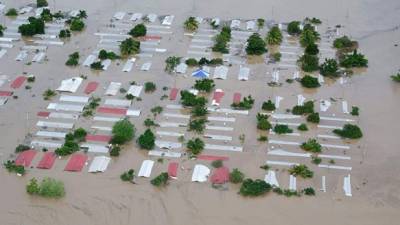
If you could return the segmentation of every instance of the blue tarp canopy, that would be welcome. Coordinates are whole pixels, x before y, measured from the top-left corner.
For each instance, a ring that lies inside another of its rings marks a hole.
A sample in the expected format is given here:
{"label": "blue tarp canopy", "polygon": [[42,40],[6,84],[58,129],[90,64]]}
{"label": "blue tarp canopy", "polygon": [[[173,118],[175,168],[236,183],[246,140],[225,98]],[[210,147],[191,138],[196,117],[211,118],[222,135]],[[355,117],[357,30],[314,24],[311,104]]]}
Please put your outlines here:
{"label": "blue tarp canopy", "polygon": [[210,77],[209,76],[209,73],[201,69],[197,70],[192,73],[192,76],[198,78],[203,78],[201,79],[206,78]]}

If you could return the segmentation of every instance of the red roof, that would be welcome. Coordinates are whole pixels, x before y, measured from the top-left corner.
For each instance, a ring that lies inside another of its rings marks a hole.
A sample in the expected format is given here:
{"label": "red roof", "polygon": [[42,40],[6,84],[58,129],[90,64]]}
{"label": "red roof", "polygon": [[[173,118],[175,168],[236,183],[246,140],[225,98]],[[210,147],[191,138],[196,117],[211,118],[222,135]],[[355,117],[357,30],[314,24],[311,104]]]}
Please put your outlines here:
{"label": "red roof", "polygon": [[37,116],[42,117],[48,117],[50,114],[50,112],[41,111],[37,113]]}
{"label": "red roof", "polygon": [[89,94],[95,91],[97,88],[99,84],[100,83],[96,82],[92,81],[93,82],[89,82],[86,87],[84,91],[86,94]]}
{"label": "red roof", "polygon": [[224,95],[224,92],[222,91],[217,90],[216,92],[215,90],[213,97],[213,101],[214,99],[216,103],[220,104],[221,100]]}
{"label": "red roof", "polygon": [[221,160],[225,161],[229,159],[228,157],[222,156],[205,155],[204,155],[200,155],[196,157],[198,158],[196,159],[210,161]]}
{"label": "red roof", "polygon": [[26,78],[25,76],[20,76],[18,77],[12,82],[10,86],[12,87],[10,88],[16,89],[21,87],[24,82],[25,82]]}
{"label": "red roof", "polygon": [[52,152],[46,152],[42,158],[37,166],[37,168],[44,169],[51,169],[56,159],[56,154]]}
{"label": "red roof", "polygon": [[179,90],[176,88],[172,88],[170,92],[169,99],[171,100],[175,100],[177,96]]}
{"label": "red roof", "polygon": [[176,162],[171,162],[170,164],[169,162],[168,169],[168,175],[173,178],[176,178],[177,177],[178,163]]}
{"label": "red roof", "polygon": [[27,150],[22,152],[16,157],[15,164],[19,166],[29,167],[33,159],[37,152],[36,150]]}
{"label": "red roof", "polygon": [[229,181],[229,169],[226,167],[221,167],[213,170],[213,172],[211,176],[211,182],[214,184],[221,184],[225,183]]}
{"label": "red roof", "polygon": [[104,107],[99,107],[97,110],[97,112],[102,113],[109,114],[126,115],[127,109],[121,108]]}
{"label": "red roof", "polygon": [[14,93],[13,92],[9,91],[0,91],[0,96],[10,96]]}
{"label": "red roof", "polygon": [[73,154],[69,160],[64,170],[67,171],[76,172],[80,172],[83,168],[88,157],[86,155],[78,153],[74,154]]}
{"label": "red roof", "polygon": [[86,141],[90,141],[103,142],[107,142],[107,143],[111,140],[111,136],[107,135],[92,135],[88,134],[87,136],[86,134]]}
{"label": "red roof", "polygon": [[241,94],[236,92],[237,93],[234,93],[233,99],[233,103],[237,103],[236,104],[240,102],[241,100]]}

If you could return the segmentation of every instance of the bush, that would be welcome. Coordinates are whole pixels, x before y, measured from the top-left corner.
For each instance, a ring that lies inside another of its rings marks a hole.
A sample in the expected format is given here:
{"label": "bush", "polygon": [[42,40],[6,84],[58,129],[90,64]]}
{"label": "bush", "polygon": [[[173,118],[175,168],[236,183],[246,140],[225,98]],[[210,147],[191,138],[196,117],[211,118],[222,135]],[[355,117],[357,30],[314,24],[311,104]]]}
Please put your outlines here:
{"label": "bush", "polygon": [[151,109],[152,114],[153,112],[153,116],[157,116],[159,113],[160,115],[163,110],[164,109],[160,106],[156,106],[152,108]]}
{"label": "bush", "polygon": [[196,117],[199,117],[204,116],[208,114],[208,111],[206,107],[204,106],[194,106],[191,111],[191,114]]}
{"label": "bush", "polygon": [[344,138],[354,139],[358,139],[362,137],[363,135],[361,129],[356,125],[349,124],[345,124],[342,129],[334,129],[333,132],[334,133]]}
{"label": "bush", "polygon": [[68,66],[77,66],[79,62],[79,52],[75,52],[71,54],[70,54],[68,59],[65,64]]}
{"label": "bush", "polygon": [[214,58],[208,61],[208,65],[213,66],[223,65],[223,59],[221,58]]}
{"label": "bush", "polygon": [[213,47],[212,46],[212,51],[217,52],[219,52],[225,54],[229,53],[229,50],[227,45],[231,38],[231,31],[230,27],[224,26],[226,27],[223,27],[220,33],[215,38],[215,43]]}
{"label": "bush", "polygon": [[297,105],[292,108],[292,113],[295,115],[300,115],[309,114],[314,112],[314,102],[312,101],[308,101],[304,103],[303,106],[297,106]]}
{"label": "bush", "polygon": [[268,119],[268,115],[265,115],[258,113],[256,119],[257,117],[257,128],[261,130],[267,130],[271,129],[272,125],[269,123]]}
{"label": "bush", "polygon": [[17,173],[18,174],[24,175],[25,174],[25,170],[24,166],[20,165],[15,165],[15,161],[8,160],[4,165],[8,172],[12,173],[13,172]]}
{"label": "bush", "polygon": [[314,44],[309,44],[311,45],[306,46],[305,50],[305,54],[313,55],[317,55],[319,52],[318,45]]}
{"label": "bush", "polygon": [[169,56],[165,61],[166,64],[165,69],[166,72],[171,73],[174,71],[178,64],[179,66],[181,59],[181,57],[171,56]]}
{"label": "bush", "polygon": [[133,124],[127,119],[124,119],[115,123],[112,129],[112,136],[113,134],[111,141],[112,144],[123,144],[133,139],[135,132],[135,128]]}
{"label": "bush", "polygon": [[71,34],[69,29],[63,29],[65,30],[60,30],[58,37],[59,35],[59,38],[67,38],[71,37]]}
{"label": "bush", "polygon": [[262,29],[264,27],[265,21],[264,19],[260,18],[258,18],[257,21],[257,25],[258,29]]}
{"label": "bush", "polygon": [[306,26],[300,36],[300,43],[302,47],[306,47],[312,44],[316,44],[314,43],[319,40],[319,38],[314,30],[310,29],[306,29]]}
{"label": "bush", "polygon": [[334,40],[333,45],[335,48],[340,49],[352,48],[358,45],[356,41],[352,41],[349,37],[345,36],[342,37],[338,38]]}
{"label": "bush", "polygon": [[87,131],[86,130],[82,128],[79,128],[75,130],[73,134],[74,139],[78,142],[82,142],[85,141],[85,138],[87,134]]}
{"label": "bush", "polygon": [[276,108],[275,104],[270,100],[266,101],[268,102],[263,102],[262,107],[263,110],[270,111],[274,111]]}
{"label": "bush", "polygon": [[317,112],[315,113],[310,113],[312,114],[308,115],[307,120],[309,122],[318,124],[320,121],[319,113]]}
{"label": "bush", "polygon": [[223,166],[223,161],[221,160],[214,160],[216,161],[212,161],[211,165],[215,168],[219,168]]}
{"label": "bush", "polygon": [[156,84],[155,84],[152,82],[147,82],[144,84],[145,88],[145,92],[154,92],[156,89]]}
{"label": "bush", "polygon": [[400,73],[398,73],[396,74],[391,76],[392,80],[396,82],[400,82]]}
{"label": "bush", "polygon": [[189,126],[188,130],[190,131],[194,131],[198,133],[202,133],[203,132],[205,128],[205,123],[208,122],[204,119],[194,119],[189,121]]}
{"label": "bush", "polygon": [[38,183],[36,179],[34,178],[32,178],[29,183],[26,187],[26,190],[28,194],[34,195],[39,194],[40,190],[39,184]]}
{"label": "bush", "polygon": [[200,24],[196,21],[195,17],[189,17],[184,23],[184,28],[188,31],[193,32],[197,30],[199,25]]}
{"label": "bush", "polygon": [[11,17],[18,16],[18,11],[14,8],[10,8],[6,13],[5,15]]}
{"label": "bush", "polygon": [[232,107],[235,109],[243,110],[247,110],[252,108],[255,100],[253,99],[251,95],[247,96],[249,97],[244,97],[244,98],[241,102],[237,103],[232,103],[231,106]]}
{"label": "bush", "polygon": [[317,56],[313,55],[304,54],[304,55],[300,57],[298,61],[300,64],[301,69],[306,72],[310,72],[317,71],[319,68],[319,60]]}
{"label": "bush", "polygon": [[312,178],[314,174],[306,165],[300,164],[301,165],[296,165],[289,169],[289,173],[294,176],[299,176],[303,178]]}
{"label": "bush", "polygon": [[50,178],[44,178],[40,184],[39,191],[37,194],[43,197],[52,198],[60,198],[65,196],[65,191],[63,182],[55,180],[56,179]]}
{"label": "bush", "polygon": [[195,83],[194,88],[200,91],[203,91],[208,93],[212,91],[212,90],[215,86],[214,81],[211,79],[203,79],[199,80],[196,80]]}
{"label": "bush", "polygon": [[91,69],[96,70],[103,70],[103,66],[101,62],[102,61],[96,61],[98,62],[93,62],[90,66]]}
{"label": "bush", "polygon": [[44,28],[45,30],[45,25],[43,20],[41,18],[29,17],[28,19],[29,23],[27,24],[23,24],[18,27],[18,32],[21,33],[22,36],[32,36],[36,34],[43,34],[45,33]]}
{"label": "bush", "polygon": [[277,26],[275,26],[271,28],[271,29],[268,33],[266,39],[266,43],[269,45],[278,45],[282,42],[283,38],[283,36],[280,30]]}
{"label": "bush", "polygon": [[323,22],[319,19],[314,17],[310,19],[311,18],[306,17],[305,20],[306,22],[314,24],[318,24],[317,25],[322,23]]}
{"label": "bush", "polygon": [[186,146],[189,151],[194,155],[197,155],[201,153],[204,148],[205,144],[204,143],[201,139],[197,138],[196,138],[188,141],[187,146]]}
{"label": "bush", "polygon": [[292,133],[294,131],[287,126],[289,125],[281,124],[276,124],[273,130],[275,133],[280,134]]}
{"label": "bush", "polygon": [[308,128],[306,124],[303,123],[301,124],[297,127],[298,130],[303,131],[308,131]]}
{"label": "bush", "polygon": [[301,32],[300,26],[300,22],[298,21],[293,21],[289,23],[287,27],[287,30],[290,35],[299,35]]}
{"label": "bush", "polygon": [[48,5],[48,4],[47,0],[37,0],[36,2],[38,3],[36,4],[38,8],[43,7],[49,6]]}
{"label": "bush", "polygon": [[50,11],[49,9],[43,9],[42,13],[40,14],[40,18],[46,22],[49,22],[53,20],[53,16]]}
{"label": "bush", "polygon": [[260,135],[258,139],[257,140],[261,142],[265,142],[268,141],[268,137],[266,136]]}
{"label": "bush", "polygon": [[322,159],[318,157],[314,156],[312,156],[312,163],[317,165],[321,163],[322,161]]}
{"label": "bush", "polygon": [[282,54],[279,52],[274,53],[272,54],[272,58],[273,58],[275,62],[279,62],[281,58]]}
{"label": "bush", "polygon": [[341,57],[340,61],[340,65],[346,68],[351,68],[356,67],[358,68],[363,67],[367,67],[368,65],[368,61],[363,54],[359,53],[357,53],[357,50],[354,50],[352,54],[346,54]]}
{"label": "bush", "polygon": [[83,30],[85,26],[84,22],[81,19],[75,18],[71,20],[70,25],[70,30],[73,31],[81,31]]}
{"label": "bush", "polygon": [[229,181],[236,184],[238,183],[242,183],[244,179],[245,176],[244,175],[238,168],[234,168],[232,171],[231,173],[230,171],[229,177]]}
{"label": "bush", "polygon": [[47,89],[43,94],[44,100],[48,100],[57,95],[58,94],[54,91],[50,89]]}
{"label": "bush", "polygon": [[352,106],[352,111],[349,113],[354,116],[359,116],[359,108],[356,106]]}
{"label": "bush", "polygon": [[339,77],[338,68],[339,70],[338,65],[335,59],[325,59],[325,61],[324,63],[320,65],[319,69],[322,76],[335,77]]}
{"label": "bush", "polygon": [[244,196],[259,196],[264,194],[268,192],[272,189],[271,185],[262,180],[258,179],[257,179],[253,181],[252,179],[247,179],[245,180],[244,180],[241,186],[239,193]]}
{"label": "bush", "polygon": [[200,106],[205,106],[207,102],[207,100],[203,97],[197,97],[193,94],[190,92],[186,90],[184,90],[180,92],[181,98],[181,103],[182,105],[187,107]]}
{"label": "bush", "polygon": [[138,141],[139,146],[143,149],[150,150],[154,148],[155,144],[155,136],[153,132],[149,129],[147,129],[143,134],[139,136]]}
{"label": "bush", "polygon": [[313,77],[309,75],[305,75],[302,79],[301,77],[300,83],[301,83],[303,87],[310,88],[315,88],[320,87],[320,83],[318,82],[318,78]]}
{"label": "bush", "polygon": [[112,146],[110,152],[110,156],[117,157],[120,155],[121,148],[118,146]]}
{"label": "bush", "polygon": [[148,118],[146,120],[145,118],[144,124],[146,127],[157,126],[157,124],[152,120]]}
{"label": "bush", "polygon": [[140,49],[140,42],[132,39],[133,38],[128,38],[121,42],[120,47],[120,51],[123,56],[128,56],[130,55],[139,53]]}
{"label": "bush", "polygon": [[185,63],[189,66],[191,67],[198,66],[198,61],[194,58],[190,58],[186,60]]}
{"label": "bush", "polygon": [[123,181],[131,181],[133,180],[135,175],[135,171],[132,169],[128,170],[130,171],[124,172],[124,173],[120,175],[120,179]]}
{"label": "bush", "polygon": [[303,188],[302,193],[303,193],[308,196],[315,196],[315,190],[313,188],[309,187],[304,189]]}
{"label": "bush", "polygon": [[263,39],[262,39],[258,33],[254,33],[248,38],[247,42],[246,53],[249,55],[261,55],[268,51],[267,50],[265,46],[266,44]]}
{"label": "bush", "polygon": [[60,156],[64,156],[69,155],[75,152],[79,151],[79,147],[78,143],[77,143],[73,140],[67,140],[67,137],[66,140],[62,147],[58,148],[55,150],[55,154],[59,155]]}
{"label": "bush", "polygon": [[113,52],[112,51],[108,52],[106,50],[102,49],[103,50],[100,50],[98,57],[99,59],[104,60],[108,59],[113,60],[121,58],[116,54]]}
{"label": "bush", "polygon": [[314,153],[320,153],[322,150],[322,146],[318,143],[316,139],[308,139],[308,141],[307,142],[303,142],[300,147],[304,150],[307,151]]}
{"label": "bush", "polygon": [[146,35],[147,30],[145,25],[143,24],[137,24],[133,29],[132,28],[128,34],[134,37],[141,37]]}
{"label": "bush", "polygon": [[168,180],[169,176],[167,172],[164,172],[162,173],[150,181],[152,185],[156,186],[158,187],[167,185]]}
{"label": "bush", "polygon": [[20,144],[16,147],[15,152],[17,153],[21,152],[32,149],[30,147],[30,146]]}

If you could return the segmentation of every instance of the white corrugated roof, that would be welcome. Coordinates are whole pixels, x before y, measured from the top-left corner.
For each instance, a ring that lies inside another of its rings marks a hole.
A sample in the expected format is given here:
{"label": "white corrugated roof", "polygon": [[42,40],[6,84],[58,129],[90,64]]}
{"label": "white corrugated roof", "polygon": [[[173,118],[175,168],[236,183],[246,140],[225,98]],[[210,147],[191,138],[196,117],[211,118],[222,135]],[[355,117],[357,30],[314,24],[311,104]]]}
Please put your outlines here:
{"label": "white corrugated roof", "polygon": [[107,169],[108,165],[111,160],[111,158],[110,157],[102,156],[96,156],[93,160],[88,170],[88,172],[103,172]]}
{"label": "white corrugated roof", "polygon": [[150,160],[144,160],[142,163],[141,167],[138,174],[138,177],[148,177],[146,178],[150,177],[153,165],[154,165],[154,161]]}
{"label": "white corrugated roof", "polygon": [[196,165],[195,165],[192,176],[192,179],[190,179],[194,182],[206,182],[210,173],[210,169],[204,165],[198,164]]}

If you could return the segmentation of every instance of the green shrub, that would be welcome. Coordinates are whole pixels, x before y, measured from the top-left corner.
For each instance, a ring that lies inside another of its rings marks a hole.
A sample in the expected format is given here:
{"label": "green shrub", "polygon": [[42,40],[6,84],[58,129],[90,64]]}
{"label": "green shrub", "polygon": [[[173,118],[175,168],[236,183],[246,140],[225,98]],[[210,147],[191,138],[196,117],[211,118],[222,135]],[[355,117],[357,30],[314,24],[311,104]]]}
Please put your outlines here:
{"label": "green shrub", "polygon": [[90,66],[91,69],[96,70],[103,70],[103,66],[101,62],[102,61],[96,61],[98,62],[93,62]]}
{"label": "green shrub", "polygon": [[166,64],[165,69],[166,72],[171,73],[174,71],[178,64],[179,66],[181,59],[181,57],[171,56],[169,56],[165,61]]}
{"label": "green shrub", "polygon": [[261,166],[260,165],[260,169],[266,170],[266,171],[270,169],[270,166],[266,164],[265,164]]}
{"label": "green shrub", "polygon": [[301,56],[299,60],[298,61],[302,70],[306,72],[310,72],[317,71],[319,68],[319,61],[318,56],[305,54],[306,55]]}
{"label": "green shrub", "polygon": [[322,161],[322,159],[316,156],[312,156],[312,163],[317,165],[321,163]]}
{"label": "green shrub", "polygon": [[40,185],[39,190],[40,188],[38,195],[49,198],[60,198],[65,196],[65,191],[63,182],[55,180],[56,179],[50,178],[45,178],[41,181]]}
{"label": "green shrub", "polygon": [[53,16],[50,11],[49,9],[43,9],[42,14],[41,12],[40,17],[43,21],[48,22],[52,21],[53,20]]}
{"label": "green shrub", "polygon": [[164,172],[162,173],[150,181],[152,185],[156,186],[158,187],[167,185],[169,176],[167,172]]}
{"label": "green shrub", "polygon": [[258,29],[262,29],[264,27],[265,21],[264,19],[260,18],[259,19],[258,17],[257,22]]}
{"label": "green shrub", "polygon": [[207,64],[211,66],[215,66],[222,65],[223,63],[223,59],[221,58],[214,58],[210,60],[209,60]]}
{"label": "green shrub", "polygon": [[262,107],[263,110],[270,111],[274,111],[276,108],[275,104],[270,100],[266,101],[268,102],[263,102]]}
{"label": "green shrub", "polygon": [[185,63],[189,66],[191,67],[198,66],[198,61],[194,58],[190,58],[186,60]]}
{"label": "green shrub", "polygon": [[197,97],[193,94],[190,92],[186,90],[184,90],[180,92],[181,98],[181,103],[182,105],[187,107],[200,106],[205,106],[207,102],[207,100],[203,97]]}
{"label": "green shrub", "polygon": [[197,30],[199,25],[200,24],[196,21],[195,17],[189,17],[184,23],[184,28],[188,31],[193,32]]}
{"label": "green shrub", "polygon": [[153,116],[157,116],[157,115],[162,113],[163,109],[164,108],[160,106],[156,106],[152,108],[151,109],[152,114],[153,112]]}
{"label": "green shrub", "polygon": [[135,128],[133,124],[127,119],[124,119],[115,123],[112,129],[112,136],[113,134],[111,141],[112,144],[123,144],[133,139],[135,132]]}
{"label": "green shrub", "polygon": [[44,28],[45,30],[45,25],[43,20],[41,18],[29,17],[28,19],[29,23],[20,25],[18,28],[18,32],[21,33],[22,36],[32,36],[36,34],[43,34],[45,33]]}
{"label": "green shrub", "polygon": [[98,57],[100,60],[104,60],[108,59],[113,60],[121,58],[116,54],[113,52],[112,51],[108,52],[106,50],[102,49],[103,50],[100,50]]}
{"label": "green shrub", "polygon": [[281,124],[276,124],[273,130],[275,133],[280,134],[292,133],[294,131],[287,126],[289,125]]}
{"label": "green shrub", "polygon": [[300,26],[300,22],[298,21],[294,21],[290,22],[287,26],[287,30],[290,35],[299,35],[301,32]]}
{"label": "green shrub", "polygon": [[308,101],[304,103],[303,106],[299,106],[297,105],[292,108],[292,113],[295,115],[300,115],[309,114],[314,112],[314,105],[313,101]]}
{"label": "green shrub", "polygon": [[354,116],[359,116],[359,107],[355,106],[352,106],[352,110],[351,110],[350,114]]}
{"label": "green shrub", "polygon": [[261,142],[265,142],[268,141],[268,137],[266,136],[260,135],[258,139],[257,140]]}
{"label": "green shrub", "polygon": [[231,30],[229,27],[225,26],[226,27],[223,27],[220,33],[215,38],[215,43],[213,47],[212,46],[212,51],[217,52],[219,52],[225,54],[229,53],[228,44],[231,38]]}
{"label": "green shrub", "polygon": [[391,76],[392,80],[396,82],[400,82],[400,73],[398,73],[396,74]]}
{"label": "green shrub", "polygon": [[322,146],[318,143],[316,139],[308,139],[307,142],[303,142],[300,147],[304,150],[307,151],[314,153],[320,153],[322,150]]}
{"label": "green shrub", "polygon": [[272,54],[272,58],[273,58],[275,62],[279,62],[281,59],[282,54],[279,52],[275,52],[277,53]]}
{"label": "green shrub", "polygon": [[311,44],[307,46],[306,46],[305,50],[305,54],[312,55],[317,55],[319,52],[318,45],[317,45],[313,43],[314,44]]}
{"label": "green shrub", "polygon": [[282,33],[278,27],[279,26],[275,26],[271,28],[271,29],[268,33],[266,39],[266,43],[269,45],[278,45],[282,42],[283,38],[283,37]]}
{"label": "green shrub", "polygon": [[321,64],[319,69],[322,76],[334,77],[338,77],[340,75],[338,72],[338,65],[335,59],[325,59],[325,62],[322,64]]}
{"label": "green shrub", "polygon": [[268,115],[258,113],[256,117],[257,119],[257,128],[261,130],[268,130],[272,128],[272,126],[269,122],[268,119]]}
{"label": "green shrub", "polygon": [[315,88],[320,87],[320,83],[318,82],[318,78],[313,77],[309,75],[305,75],[302,79],[301,77],[300,83],[301,83],[303,87],[310,88]]}
{"label": "green shrub", "polygon": [[247,96],[249,97],[244,97],[244,98],[241,102],[237,103],[232,103],[231,106],[232,107],[235,109],[243,110],[247,110],[252,108],[255,100],[253,99],[251,95]]}
{"label": "green shrub", "polygon": [[290,168],[289,171],[290,174],[297,177],[298,176],[302,177],[303,178],[312,178],[314,174],[306,165],[300,164],[301,165],[296,165]]}
{"label": "green shrub", "polygon": [[120,175],[120,179],[123,181],[131,181],[133,180],[135,175],[135,171],[132,169],[128,170],[130,171],[124,172],[124,173]]}
{"label": "green shrub", "polygon": [[39,194],[40,190],[39,184],[38,183],[36,179],[34,178],[32,178],[29,183],[26,187],[26,190],[28,194],[33,195]]}
{"label": "green shrub", "polygon": [[144,122],[144,124],[146,127],[157,126],[157,125],[154,121],[149,118],[146,118]]}
{"label": "green shrub", "polygon": [[206,120],[201,118],[202,119],[193,119],[189,121],[189,125],[187,126],[189,126],[188,130],[190,131],[194,131],[198,133],[202,133],[204,131],[205,127],[205,123],[207,122]]}
{"label": "green shrub", "polygon": [[73,134],[74,138],[77,142],[81,142],[85,141],[85,138],[87,134],[87,131],[86,130],[82,128],[79,128],[75,130]]}
{"label": "green shrub", "polygon": [[363,135],[361,129],[356,125],[349,124],[345,124],[342,129],[334,129],[333,132],[334,133],[344,138],[354,139],[358,139],[362,137]]}
{"label": "green shrub", "polygon": [[156,84],[152,82],[147,82],[144,84],[145,90],[145,92],[154,92],[156,89]]}
{"label": "green shrub", "polygon": [[223,161],[221,160],[214,160],[216,161],[212,161],[211,165],[215,168],[219,168],[223,166]]}
{"label": "green shrub", "polygon": [[140,42],[132,39],[133,38],[128,38],[121,42],[120,47],[120,51],[123,56],[128,56],[139,53],[140,49]]}
{"label": "green shrub", "polygon": [[25,174],[25,170],[24,166],[20,165],[17,166],[15,163],[15,161],[9,160],[8,161],[4,163],[4,165],[8,172],[12,173],[14,172],[18,174],[24,175]]}
{"label": "green shrub", "polygon": [[207,107],[203,106],[194,106],[191,111],[192,116],[197,117],[199,117],[207,115],[208,113]]}
{"label": "green shrub", "polygon": [[303,193],[308,196],[315,196],[315,190],[313,188],[309,187],[304,189],[303,188],[302,193]]}
{"label": "green shrub", "polygon": [[79,62],[79,52],[75,52],[71,54],[70,54],[68,59],[65,64],[68,66],[77,66]]}
{"label": "green shrub", "polygon": [[204,148],[205,144],[204,143],[201,139],[197,138],[189,140],[186,147],[187,147],[188,151],[190,151],[193,155],[197,155],[201,153]]}
{"label": "green shrub", "polygon": [[146,129],[146,130],[143,134],[139,136],[138,141],[139,146],[143,149],[150,150],[154,148],[155,144],[155,136],[153,132],[149,129]]}
{"label": "green shrub", "polygon": [[18,11],[14,8],[10,8],[6,13],[5,15],[11,17],[18,16]]}
{"label": "green shrub", "polygon": [[141,23],[141,24],[134,25],[136,26],[132,29],[130,31],[128,34],[134,37],[141,37],[146,35],[147,31],[146,27],[145,25]]}
{"label": "green shrub", "polygon": [[21,152],[32,149],[30,147],[30,146],[20,144],[16,147],[15,152],[17,153]]}
{"label": "green shrub", "polygon": [[309,122],[318,124],[320,121],[319,113],[317,112],[315,113],[311,113],[311,114],[307,116],[307,121]]}
{"label": "green shrub", "polygon": [[38,8],[43,7],[49,6],[48,5],[48,4],[47,0],[37,0],[36,2],[38,3],[36,4]]}
{"label": "green shrub", "polygon": [[259,196],[265,194],[271,190],[272,189],[271,185],[267,183],[263,180],[258,179],[254,180],[250,179],[245,179],[247,180],[244,180],[241,186],[239,193],[244,196]]}
{"label": "green shrub", "polygon": [[368,65],[368,61],[363,54],[357,52],[357,50],[354,50],[353,53],[349,54],[344,54],[340,59],[340,65],[346,68],[351,68],[355,67],[358,68],[363,67],[367,67]]}
{"label": "green shrub", "polygon": [[356,41],[352,41],[349,37],[345,36],[342,37],[338,38],[334,40],[333,45],[335,48],[339,49],[352,48],[358,45]]}
{"label": "green shrub", "polygon": [[262,39],[258,33],[254,33],[247,39],[247,43],[246,52],[248,55],[261,55],[267,52],[266,45],[266,44],[263,39]]}
{"label": "green shrub", "polygon": [[242,183],[243,181],[245,176],[244,175],[238,168],[235,168],[231,171],[233,172],[230,172],[229,176],[229,180],[230,182],[235,184]]}
{"label": "green shrub", "polygon": [[195,83],[194,88],[200,91],[203,91],[208,93],[212,91],[212,90],[215,86],[214,81],[211,79],[203,79],[199,80],[196,80]]}
{"label": "green shrub", "polygon": [[71,20],[70,25],[70,30],[73,31],[82,31],[84,29],[85,25],[85,24],[82,20],[78,18],[75,18]]}
{"label": "green shrub", "polygon": [[308,131],[308,128],[306,124],[303,123],[301,124],[297,127],[298,130],[303,131]]}
{"label": "green shrub", "polygon": [[110,156],[117,157],[120,155],[121,148],[118,146],[112,146],[110,152]]}

